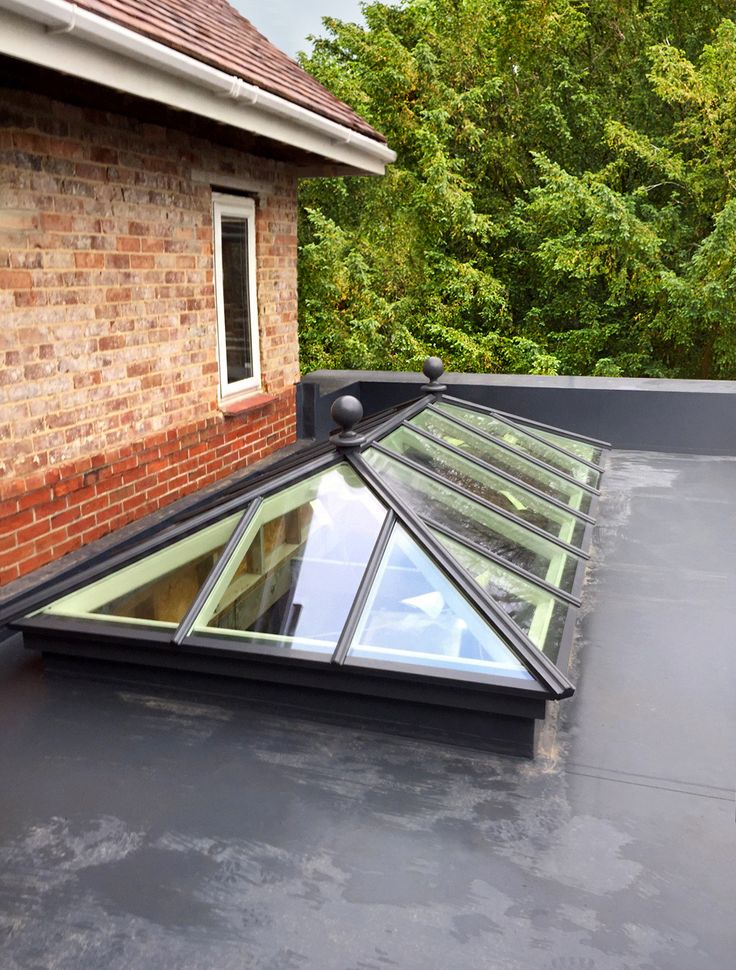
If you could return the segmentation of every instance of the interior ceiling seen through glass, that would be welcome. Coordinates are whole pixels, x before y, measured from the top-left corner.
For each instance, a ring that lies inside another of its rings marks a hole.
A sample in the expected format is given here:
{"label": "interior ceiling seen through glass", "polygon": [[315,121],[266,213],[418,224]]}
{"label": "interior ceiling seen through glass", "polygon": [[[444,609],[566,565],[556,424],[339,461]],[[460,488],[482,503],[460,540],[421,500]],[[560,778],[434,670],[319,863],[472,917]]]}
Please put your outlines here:
{"label": "interior ceiling seen through glass", "polygon": [[121,569],[56,601],[45,609],[48,613],[80,618],[90,618],[158,625],[176,628],[185,616],[197,593],[222,553],[240,518],[240,512],[168,546],[156,553]]}
{"label": "interior ceiling seen through glass", "polygon": [[296,647],[332,656],[387,511],[348,465],[340,465],[302,481],[265,500],[193,624],[195,632],[210,632],[265,642],[274,647]]}
{"label": "interior ceiling seen through glass", "polygon": [[502,639],[475,610],[429,557],[401,527],[395,525],[349,649],[347,662],[377,661],[383,664],[398,664],[421,667],[431,672],[459,673],[503,676],[531,680],[531,675]]}

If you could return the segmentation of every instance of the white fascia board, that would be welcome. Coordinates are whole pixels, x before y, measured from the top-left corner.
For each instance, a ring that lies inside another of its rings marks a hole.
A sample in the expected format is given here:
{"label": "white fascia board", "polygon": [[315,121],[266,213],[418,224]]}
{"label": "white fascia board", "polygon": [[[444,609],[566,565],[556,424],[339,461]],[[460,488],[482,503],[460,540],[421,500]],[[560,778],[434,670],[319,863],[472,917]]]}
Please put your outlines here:
{"label": "white fascia board", "polygon": [[0,53],[172,107],[312,153],[362,174],[382,175],[397,155],[387,146],[237,78],[61,0],[0,0]]}

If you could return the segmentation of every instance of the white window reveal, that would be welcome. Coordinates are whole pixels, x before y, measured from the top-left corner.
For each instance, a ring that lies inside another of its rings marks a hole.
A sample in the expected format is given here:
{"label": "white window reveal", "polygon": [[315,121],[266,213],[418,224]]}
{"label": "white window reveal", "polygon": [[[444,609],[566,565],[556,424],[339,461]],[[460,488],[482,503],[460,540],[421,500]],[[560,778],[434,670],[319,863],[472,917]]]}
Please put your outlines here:
{"label": "white window reveal", "polygon": [[214,234],[218,361],[221,399],[260,387],[261,382],[256,287],[255,226],[255,204],[252,199],[217,194],[214,198]]}

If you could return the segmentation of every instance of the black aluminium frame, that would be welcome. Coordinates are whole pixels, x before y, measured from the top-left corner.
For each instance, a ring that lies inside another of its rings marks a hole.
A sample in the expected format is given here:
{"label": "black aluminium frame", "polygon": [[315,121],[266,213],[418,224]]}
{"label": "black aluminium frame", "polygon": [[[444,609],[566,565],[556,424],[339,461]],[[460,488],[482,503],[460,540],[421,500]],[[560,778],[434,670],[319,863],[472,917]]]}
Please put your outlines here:
{"label": "black aluminium frame", "polygon": [[[538,423],[528,428],[514,415],[491,408],[484,408],[482,413],[488,413],[495,417],[501,422],[522,432],[540,443],[570,459],[585,465],[598,472],[603,472],[603,466],[597,463],[587,459],[540,435],[535,432],[535,427],[554,432],[557,429],[541,427]],[[473,410],[480,411],[482,406],[475,405],[471,402],[463,402],[459,399],[445,396],[445,401]],[[581,442],[583,443],[593,445],[591,441]],[[594,445],[595,448],[601,445]]]}
{"label": "black aluminium frame", "polygon": [[[255,476],[248,477],[208,496],[162,530],[157,526],[92,559],[86,567],[69,570],[43,588],[33,590],[3,607],[0,619],[23,631],[36,648],[99,657],[103,655],[91,645],[101,637],[113,646],[114,659],[126,659],[131,648],[153,661],[152,652],[158,654],[163,666],[174,666],[184,650],[194,657],[245,663],[251,676],[278,682],[425,702],[430,696],[442,704],[514,716],[525,710],[535,719],[543,716],[543,700],[567,697],[575,690],[565,674],[574,624],[574,611],[569,608],[556,665],[541,653],[462,566],[451,558],[430,530],[435,527],[470,549],[473,545],[441,524],[419,518],[368,465],[360,452],[374,446],[400,461],[401,457],[379,445],[384,437],[439,400],[491,414],[515,427],[513,419],[504,413],[434,392],[362,421],[356,428],[362,439],[357,448],[341,448],[339,436],[290,457]],[[388,511],[333,654],[326,664],[325,659],[283,657],[212,635],[192,634],[187,632],[265,497],[346,460]],[[454,677],[436,676],[411,664],[392,664],[390,670],[369,661],[345,666],[349,646],[383,554],[396,524],[402,525],[488,622],[494,626],[534,678],[531,684],[501,677],[462,675],[462,683],[453,683]],[[221,555],[176,631],[97,621],[28,614],[97,579],[133,563],[238,511],[243,513]],[[518,455],[591,494],[591,506],[585,514],[457,448],[461,456],[579,518],[586,526],[581,548],[570,545],[468,492],[470,498],[572,553],[579,559],[572,592],[567,594],[502,558],[477,550],[571,606],[577,605],[600,491],[520,451]],[[546,430],[605,449],[607,445],[554,427],[539,425]],[[540,437],[545,445],[600,472],[604,469]],[[517,450],[469,424],[466,429],[507,450]],[[76,649],[59,648],[59,640],[76,639]],[[435,437],[413,425],[407,425],[430,439]],[[328,669],[330,683],[318,682]],[[422,475],[433,477],[425,468],[417,466]],[[440,410],[446,419],[461,422]],[[479,689],[486,699],[480,704]]]}
{"label": "black aluminium frame", "polygon": [[588,559],[589,555],[582,549],[568,543],[556,536],[525,520],[494,503],[443,477],[437,473],[423,466],[406,456],[392,451],[384,446],[379,442],[373,442],[372,449],[392,459],[405,467],[409,468],[453,492],[475,503],[512,523],[522,527],[533,534],[554,544],[573,555]]}
{"label": "black aluminium frame", "polygon": [[548,495],[531,484],[522,481],[505,470],[496,467],[478,457],[467,452],[463,452],[460,448],[436,436],[426,429],[417,425],[413,425],[408,421],[404,421],[402,426],[427,439],[438,446],[467,461],[523,489],[538,498],[577,518],[586,523],[591,523],[595,521],[590,515],[570,506],[553,496]]}
{"label": "black aluminium frame", "polygon": [[[553,474],[569,483],[593,495],[600,495],[600,490],[567,474],[558,468],[530,455],[526,454],[514,446],[455,416],[439,409],[435,409],[442,417],[467,431],[470,431],[494,445],[503,449],[549,473]],[[448,403],[457,407],[465,407],[464,402],[449,398],[442,398]],[[480,413],[494,413],[489,411],[485,411],[478,405],[474,405],[468,410],[474,410]],[[582,460],[565,452],[565,456],[585,464]],[[560,450],[550,443],[550,447]]]}

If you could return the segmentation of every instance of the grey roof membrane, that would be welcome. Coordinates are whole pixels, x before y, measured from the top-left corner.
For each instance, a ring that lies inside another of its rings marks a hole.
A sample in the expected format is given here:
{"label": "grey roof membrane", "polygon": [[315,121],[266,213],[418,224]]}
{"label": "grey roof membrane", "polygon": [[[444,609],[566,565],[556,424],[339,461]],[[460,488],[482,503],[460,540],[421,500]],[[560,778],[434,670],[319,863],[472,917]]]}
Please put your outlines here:
{"label": "grey roof membrane", "polygon": [[9,642],[0,647],[0,966],[5,970],[347,970],[490,968],[499,970],[731,970],[736,952],[734,780],[736,765],[736,529],[736,459],[614,451],[609,459],[576,642],[576,696],[559,704],[559,724],[545,726],[542,755],[530,762],[255,711],[237,698],[49,675],[37,658]]}

